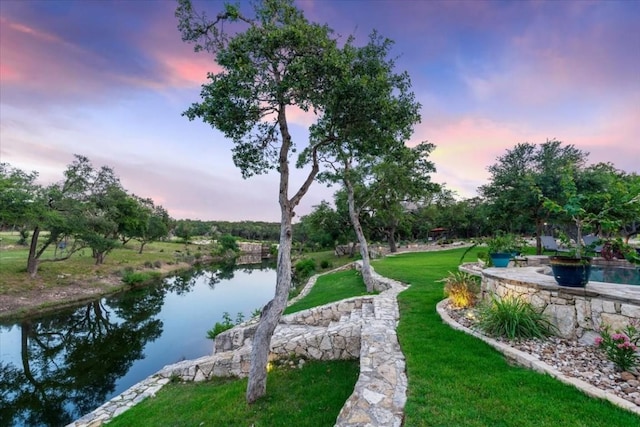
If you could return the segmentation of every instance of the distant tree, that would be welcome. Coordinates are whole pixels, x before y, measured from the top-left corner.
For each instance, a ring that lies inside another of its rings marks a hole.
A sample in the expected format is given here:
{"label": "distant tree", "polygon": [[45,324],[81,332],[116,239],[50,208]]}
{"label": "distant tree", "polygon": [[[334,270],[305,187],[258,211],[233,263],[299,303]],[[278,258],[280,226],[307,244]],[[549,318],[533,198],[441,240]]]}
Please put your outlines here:
{"label": "distant tree", "polygon": [[[122,187],[118,178],[110,167],[104,166],[96,169],[87,157],[75,154],[75,159],[64,172],[64,179],[43,189],[34,197],[31,241],[27,264],[27,271],[32,277],[36,275],[40,263],[66,260],[82,248],[90,247],[97,264],[103,263],[107,254],[119,244],[119,235],[122,230],[129,229],[133,220],[135,201]],[[48,248],[54,247],[53,257],[41,258]],[[48,235],[40,241],[41,230],[48,230]]]}
{"label": "distant tree", "polygon": [[151,211],[142,199],[134,195],[130,195],[125,192],[124,197],[117,200],[114,207],[116,211],[114,216],[118,225],[117,234],[123,246],[133,239],[137,238],[143,234],[148,222]]}
{"label": "distant tree", "polygon": [[381,162],[372,168],[371,184],[365,190],[369,194],[367,206],[379,222],[389,244],[390,252],[397,252],[396,234],[399,228],[409,227],[410,210],[439,190],[439,186],[431,182],[430,173],[435,172],[435,165],[427,159],[434,147],[434,144],[422,143],[412,148],[401,146],[394,151],[385,153]]}
{"label": "distant tree", "polygon": [[629,238],[638,233],[638,227],[640,223],[640,177],[636,174],[629,174],[617,169],[611,163],[599,163],[580,170],[576,177],[577,191],[584,195],[586,212],[599,220],[594,220],[591,225],[593,229],[589,230],[605,237],[610,237],[619,233],[624,237],[627,243]]}
{"label": "distant tree", "polygon": [[352,231],[350,223],[339,216],[338,212],[327,202],[323,200],[319,205],[314,206],[311,213],[302,217],[299,223],[294,227],[296,239],[307,245],[314,250],[332,248],[338,243],[344,243],[346,240],[341,237],[347,227],[347,232]]}
{"label": "distant tree", "polygon": [[190,221],[186,220],[178,220],[174,229],[174,235],[182,239],[185,244],[189,242],[193,235],[193,227]]}
{"label": "distant tree", "polygon": [[25,229],[33,219],[34,215],[34,204],[37,193],[40,191],[40,187],[36,182],[38,175],[37,171],[27,172],[13,167],[7,163],[0,163],[0,229],[12,229],[17,228],[21,230]]}
{"label": "distant tree", "polygon": [[563,146],[561,142],[556,140],[548,140],[544,143],[539,145],[528,143],[517,144],[514,148],[498,158],[496,163],[489,167],[490,181],[487,185],[480,187],[480,191],[490,206],[489,216],[494,224],[494,230],[516,232],[529,228],[531,224],[535,225],[537,240],[537,253],[541,253],[542,249],[539,236],[543,234],[544,224],[550,217],[550,212],[542,206],[544,197],[556,200],[562,192],[561,183],[562,171],[568,167],[579,170],[586,161],[588,154],[570,145]]}
{"label": "distant tree", "polygon": [[139,199],[142,209],[147,213],[146,218],[146,222],[142,228],[140,233],[135,237],[140,243],[139,253],[142,253],[144,246],[150,242],[160,240],[168,236],[170,224],[171,220],[167,211],[161,206],[156,206],[151,199]]}

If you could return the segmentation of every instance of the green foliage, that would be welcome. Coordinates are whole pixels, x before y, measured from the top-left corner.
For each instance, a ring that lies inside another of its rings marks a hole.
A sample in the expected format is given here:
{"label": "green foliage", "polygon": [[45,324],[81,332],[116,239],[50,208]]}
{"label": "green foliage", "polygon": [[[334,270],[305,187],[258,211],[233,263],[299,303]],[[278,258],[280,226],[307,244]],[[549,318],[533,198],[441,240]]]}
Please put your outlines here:
{"label": "green foliage", "polygon": [[158,279],[160,277],[159,273],[155,272],[143,271],[134,271],[130,269],[125,269],[122,273],[122,282],[130,286],[138,285],[146,283],[150,281]]}
{"label": "green foliage", "polygon": [[629,371],[637,366],[640,362],[640,357],[637,353],[638,347],[640,343],[640,331],[636,320],[621,330],[617,330],[612,334],[610,325],[603,324],[600,329],[600,337],[596,338],[595,344],[605,352],[609,360],[613,362],[616,367],[619,371]]}
{"label": "green foliage", "polygon": [[520,253],[525,245],[526,245],[523,240],[510,233],[506,233],[498,232],[495,236],[487,239],[485,239],[487,246],[489,254],[496,253]]}
{"label": "green foliage", "polygon": [[475,306],[477,300],[477,296],[480,290],[479,278],[464,272],[457,271],[455,272],[450,272],[448,276],[441,281],[444,282],[444,292],[446,296],[448,296],[453,306],[459,308],[466,308]]}
{"label": "green foliage", "polygon": [[332,263],[328,260],[324,259],[320,261],[320,265],[321,269],[327,269],[332,268]]}
{"label": "green foliage", "polygon": [[294,272],[296,280],[300,282],[304,281],[310,277],[315,273],[316,269],[316,263],[314,259],[310,258],[306,258],[296,262],[294,268]]}
{"label": "green foliage", "polygon": [[230,253],[237,254],[240,250],[236,238],[235,238],[229,234],[225,234],[218,239],[219,249],[219,254],[225,254]]}
{"label": "green foliage", "polygon": [[537,234],[541,236],[543,223],[548,220],[548,212],[542,208],[543,201],[533,189],[537,188],[544,197],[557,198],[561,193],[558,177],[563,169],[569,165],[583,165],[589,153],[579,150],[572,145],[564,145],[558,140],[548,140],[541,144],[526,143],[518,144],[503,155],[497,158],[497,162],[489,167],[490,182],[479,189],[489,205],[488,215],[495,229],[523,232],[535,225]]}
{"label": "green foliage", "polygon": [[553,334],[553,326],[543,314],[535,309],[531,304],[517,297],[511,296],[506,296],[499,299],[492,295],[491,301],[480,305],[479,308],[479,320],[477,324],[478,328],[490,336],[506,338],[510,340],[514,340],[524,338],[543,338]]}
{"label": "green foliage", "polygon": [[236,325],[240,324],[244,319],[244,315],[239,311],[236,316],[235,323],[233,322],[231,317],[228,312],[224,312],[222,316],[222,322],[216,322],[213,328],[207,331],[207,338],[213,340],[218,335],[223,332],[232,328]]}

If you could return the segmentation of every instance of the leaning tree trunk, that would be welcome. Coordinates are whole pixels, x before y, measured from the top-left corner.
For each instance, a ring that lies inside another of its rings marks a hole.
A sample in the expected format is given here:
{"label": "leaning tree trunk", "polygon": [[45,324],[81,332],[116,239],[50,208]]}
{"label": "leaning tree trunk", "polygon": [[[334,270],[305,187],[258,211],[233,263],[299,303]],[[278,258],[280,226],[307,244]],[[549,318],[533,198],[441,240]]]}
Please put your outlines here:
{"label": "leaning tree trunk", "polygon": [[355,199],[353,187],[348,179],[345,179],[345,185],[347,189],[349,215],[360,246],[360,252],[362,259],[362,272],[363,280],[365,284],[367,292],[373,292],[374,288],[374,282],[371,270],[370,259],[367,242],[359,219],[358,213],[355,208]]}
{"label": "leaning tree trunk", "polygon": [[289,201],[289,170],[288,157],[291,140],[287,125],[284,106],[282,106],[278,119],[282,137],[282,143],[279,156],[279,171],[280,175],[279,194],[279,203],[281,211],[280,235],[277,264],[277,272],[275,296],[263,309],[260,320],[253,339],[246,399],[248,403],[252,403],[266,394],[267,365],[272,335],[278,323],[286,305],[291,285],[292,272],[291,267],[292,227],[293,209],[308,190],[318,172],[317,160],[314,153],[314,164],[306,180],[293,198]]}
{"label": "leaning tree trunk", "polygon": [[289,214],[283,213],[277,264],[277,273],[275,297],[264,307],[252,344],[251,361],[246,398],[249,404],[255,401],[266,393],[266,381],[268,356],[270,349],[271,338],[283,311],[286,305],[291,284],[291,249],[292,235],[291,218]]}
{"label": "leaning tree trunk", "polygon": [[37,275],[38,268],[37,247],[40,230],[38,225],[34,229],[31,240],[27,264],[27,271],[32,279]]}

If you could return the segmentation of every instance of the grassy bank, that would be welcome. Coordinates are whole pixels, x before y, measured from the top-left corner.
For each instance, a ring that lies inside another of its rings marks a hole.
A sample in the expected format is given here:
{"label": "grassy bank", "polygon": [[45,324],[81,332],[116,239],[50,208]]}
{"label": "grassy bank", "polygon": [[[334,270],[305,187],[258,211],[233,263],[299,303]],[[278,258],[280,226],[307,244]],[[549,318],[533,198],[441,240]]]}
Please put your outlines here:
{"label": "grassy bank", "polygon": [[[146,400],[113,420],[108,426],[210,425],[217,426],[263,426],[267,427],[286,426],[313,427],[333,425],[340,410],[353,390],[359,373],[359,360],[326,362],[308,361],[301,370],[278,366],[268,374],[268,394],[250,407],[245,401],[246,379],[217,379],[208,383],[170,384],[164,387],[155,398]],[[351,269],[319,277],[310,293],[295,304],[287,308],[285,313],[291,313],[367,293],[360,273]],[[317,253],[310,256],[315,260],[331,258],[328,253]],[[332,259],[332,265],[347,263],[346,259]],[[169,415],[165,409],[170,406],[172,410]]]}
{"label": "grassy bank", "polygon": [[[455,330],[442,323],[434,308],[443,297],[442,284],[438,281],[456,268],[463,249],[438,252],[405,254],[376,261],[373,266],[380,273],[412,285],[399,296],[401,317],[398,335],[407,360],[408,390],[405,426],[555,426],[623,426],[640,425],[638,417],[607,402],[588,397],[575,388],[565,385],[552,378],[509,364],[502,355],[481,341]],[[243,402],[245,381],[230,381],[223,389],[214,384],[171,385],[162,391],[157,399],[151,399],[125,413],[128,418],[117,418],[118,425],[154,425],[143,417],[160,412],[171,401],[173,422],[167,425],[192,425],[193,404],[202,406],[198,413],[208,414],[197,419],[205,425],[263,425],[332,426],[340,406],[338,401],[331,415],[320,421],[313,410],[292,422],[290,417],[297,417],[300,412],[294,408],[303,407],[342,387],[342,394],[348,395],[350,385],[342,381],[341,373],[330,364],[318,364],[329,380],[318,385],[302,371],[291,371],[284,381],[291,381],[284,387],[293,389],[293,397],[280,395],[277,379],[269,377],[268,396],[257,406],[247,407]],[[317,293],[324,295],[332,283],[357,282],[358,276],[351,271],[327,275],[319,283],[326,290]],[[219,404],[219,395],[243,409],[241,413]],[[269,408],[282,408],[277,420],[269,415],[262,417],[259,413],[272,414],[277,410]],[[219,418],[228,410],[234,415],[229,418]],[[477,258],[474,250],[468,254],[469,261]],[[317,304],[326,304],[326,297],[317,300]],[[239,418],[250,422],[235,424]],[[305,385],[306,381],[314,386],[313,390]],[[283,407],[279,399],[286,399]]]}

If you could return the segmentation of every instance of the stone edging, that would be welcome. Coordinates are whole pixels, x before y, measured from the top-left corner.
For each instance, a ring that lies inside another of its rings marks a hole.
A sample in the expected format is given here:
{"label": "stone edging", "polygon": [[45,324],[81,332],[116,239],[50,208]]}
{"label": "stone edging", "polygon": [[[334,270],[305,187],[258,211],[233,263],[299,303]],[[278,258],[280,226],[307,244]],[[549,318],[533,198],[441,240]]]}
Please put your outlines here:
{"label": "stone edging", "polygon": [[632,403],[613,394],[605,391],[577,378],[569,377],[533,356],[525,352],[523,352],[460,324],[450,317],[444,307],[449,302],[448,298],[439,302],[436,307],[438,313],[444,322],[454,329],[462,331],[475,337],[485,342],[519,365],[550,376],[566,384],[574,386],[589,396],[607,400],[615,405],[634,413],[640,416],[640,408]]}
{"label": "stone edging", "polygon": [[[407,288],[399,282],[383,277],[371,270],[378,289],[385,289],[379,294],[352,298],[291,314],[281,320],[282,331],[277,345],[272,337],[272,351],[288,354],[292,349],[299,350],[300,345],[288,347],[297,339],[303,343],[302,355],[323,360],[338,358],[360,358],[360,373],[352,394],[347,400],[339,414],[335,425],[341,427],[370,426],[385,426],[401,427],[403,420],[406,400],[407,380],[405,369],[405,359],[398,342],[395,329],[399,318],[399,312],[396,296]],[[237,326],[243,331],[231,340],[235,349],[167,366],[66,427],[98,427],[148,397],[152,397],[166,384],[176,377],[192,381],[201,381],[213,376],[239,375],[244,377],[248,372],[248,361],[251,337],[245,337],[244,330],[252,329],[251,323]],[[314,275],[302,291],[290,304],[304,297],[314,285],[319,275]],[[362,266],[357,262],[330,271],[324,274]],[[326,327],[319,326],[328,315],[331,319]],[[302,324],[292,318],[305,318]]]}

